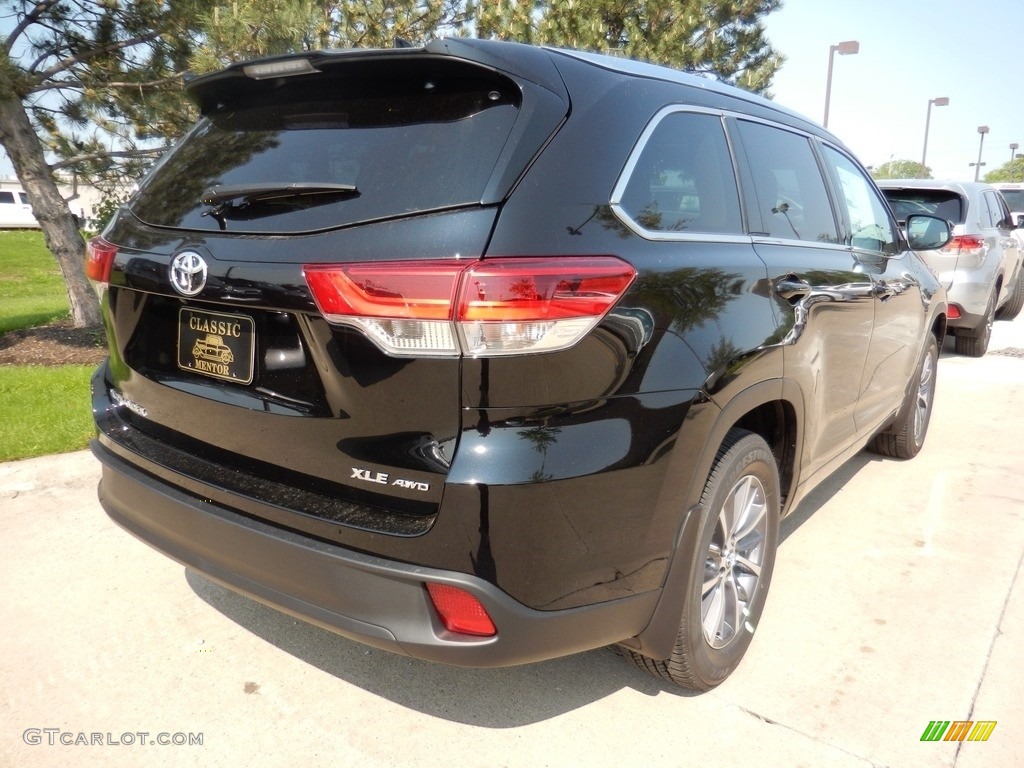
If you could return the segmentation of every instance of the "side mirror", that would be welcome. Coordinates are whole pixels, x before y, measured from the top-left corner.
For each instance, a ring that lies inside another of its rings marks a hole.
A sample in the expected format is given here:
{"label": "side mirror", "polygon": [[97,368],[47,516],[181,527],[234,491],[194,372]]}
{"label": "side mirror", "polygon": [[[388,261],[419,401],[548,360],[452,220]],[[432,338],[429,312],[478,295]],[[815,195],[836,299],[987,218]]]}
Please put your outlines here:
{"label": "side mirror", "polygon": [[907,217],[906,224],[907,241],[911,250],[936,250],[941,248],[951,241],[953,227],[951,223],[939,217],[921,214],[913,214]]}
{"label": "side mirror", "polygon": [[1020,229],[1024,228],[1024,213],[1016,212],[1010,214],[1016,228]]}

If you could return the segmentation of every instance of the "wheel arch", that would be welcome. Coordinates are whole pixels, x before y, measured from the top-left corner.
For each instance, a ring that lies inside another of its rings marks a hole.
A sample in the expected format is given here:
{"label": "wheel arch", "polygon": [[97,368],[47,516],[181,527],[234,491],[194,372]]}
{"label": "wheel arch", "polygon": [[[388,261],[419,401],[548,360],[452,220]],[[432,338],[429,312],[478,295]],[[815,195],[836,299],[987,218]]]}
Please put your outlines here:
{"label": "wheel arch", "polygon": [[[685,601],[685,586],[703,516],[708,512],[700,502],[702,492],[720,446],[732,428],[740,428],[761,436],[771,449],[779,469],[781,499],[780,510],[785,512],[799,481],[799,459],[802,441],[803,401],[799,388],[792,382],[780,379],[758,383],[737,394],[718,412],[706,433],[702,446],[696,452],[684,451],[674,457],[675,469],[686,469],[685,464],[690,463],[689,471],[669,472],[669,478],[684,478],[684,510],[659,600],[648,626],[637,636],[621,644],[650,658],[664,660],[671,655]],[[666,494],[678,501],[678,495]]]}
{"label": "wheel arch", "polygon": [[931,332],[935,337],[941,352],[942,346],[947,334],[947,316],[945,311],[937,314],[932,323],[931,328]]}

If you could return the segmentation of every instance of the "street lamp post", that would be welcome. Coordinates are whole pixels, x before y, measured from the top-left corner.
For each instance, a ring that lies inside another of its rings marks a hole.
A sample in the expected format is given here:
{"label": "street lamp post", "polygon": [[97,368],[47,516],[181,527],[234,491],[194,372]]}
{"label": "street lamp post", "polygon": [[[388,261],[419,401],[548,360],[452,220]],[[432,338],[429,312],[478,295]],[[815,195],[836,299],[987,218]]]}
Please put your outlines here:
{"label": "street lamp post", "polygon": [[979,126],[977,130],[980,135],[978,158],[977,163],[971,163],[975,168],[974,180],[975,182],[979,181],[980,168],[983,164],[981,161],[984,138],[984,135],[989,132],[989,126]]}
{"label": "street lamp post", "polygon": [[834,54],[838,52],[841,55],[850,55],[859,53],[859,41],[844,41],[830,47],[828,68],[826,88],[823,126],[827,128],[828,124],[830,103],[830,96],[832,80]]}
{"label": "street lamp post", "polygon": [[926,116],[926,121],[923,146],[921,165],[921,171],[922,177],[926,172],[926,156],[930,123],[930,114],[932,106],[945,106],[949,104],[949,97],[938,97],[929,100]]}

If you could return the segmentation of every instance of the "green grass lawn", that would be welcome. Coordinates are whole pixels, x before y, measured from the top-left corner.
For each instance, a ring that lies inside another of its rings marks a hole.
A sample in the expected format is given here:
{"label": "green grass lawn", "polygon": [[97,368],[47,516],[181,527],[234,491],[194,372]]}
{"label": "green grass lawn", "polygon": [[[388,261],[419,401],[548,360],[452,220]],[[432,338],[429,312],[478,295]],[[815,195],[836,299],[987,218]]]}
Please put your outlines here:
{"label": "green grass lawn", "polygon": [[[69,365],[65,366],[0,366],[0,462],[86,448],[93,431],[89,392],[89,379],[94,366]],[[67,318],[69,311],[64,282],[54,259],[47,249],[38,230],[0,231],[0,333],[47,324]]]}
{"label": "green grass lawn", "polygon": [[64,281],[54,258],[45,246],[41,232],[37,230],[0,231],[0,334],[13,330],[43,325],[66,318],[70,312]]}
{"label": "green grass lawn", "polygon": [[95,366],[68,365],[64,366],[0,366],[0,461],[6,461],[82,449],[86,448],[94,432],[89,393],[89,380]]}

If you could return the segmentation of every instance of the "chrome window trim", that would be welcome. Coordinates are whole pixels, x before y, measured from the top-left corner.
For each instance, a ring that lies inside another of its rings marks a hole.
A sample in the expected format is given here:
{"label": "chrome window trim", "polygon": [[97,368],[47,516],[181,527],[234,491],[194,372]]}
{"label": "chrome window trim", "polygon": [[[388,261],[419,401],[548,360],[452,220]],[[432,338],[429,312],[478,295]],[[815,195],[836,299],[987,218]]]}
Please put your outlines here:
{"label": "chrome window trim", "polygon": [[[759,235],[751,235],[750,240],[755,244],[778,245],[783,245],[788,247],[792,246],[820,250],[832,250],[849,255],[852,249],[850,245],[843,243],[836,243],[807,240],[779,238]],[[878,252],[869,252],[868,253],[878,254]]]}
{"label": "chrome window trim", "polygon": [[622,199],[641,155],[654,132],[667,116],[679,113],[708,115],[719,118],[724,138],[729,149],[730,161],[733,168],[734,184],[742,223],[744,212],[744,204],[737,173],[735,157],[730,136],[725,124],[725,118],[734,114],[728,111],[687,105],[674,104],[661,108],[648,122],[633,148],[613,188],[609,204],[616,218],[631,231],[644,239],[652,241],[735,243],[750,244],[753,238],[746,233],[678,232],[666,230],[648,230],[635,221],[622,206]]}
{"label": "chrome window trim", "polygon": [[[852,158],[849,152],[837,141],[829,141],[816,134],[788,124],[776,122],[756,116],[736,113],[729,116],[736,118],[737,123],[742,121],[757,123],[802,137],[807,140],[823,184],[835,227],[837,236],[849,238],[850,234],[843,231],[845,226],[845,217],[839,209],[839,200],[835,197],[839,192],[835,188],[831,175],[825,166],[821,150],[821,146],[830,146],[837,151]],[[834,243],[807,240],[800,238],[778,238],[755,234],[756,242],[784,243],[788,244],[803,243],[812,247],[836,246],[849,252],[853,246],[848,242]],[[854,161],[855,165],[861,167],[859,163]]]}

